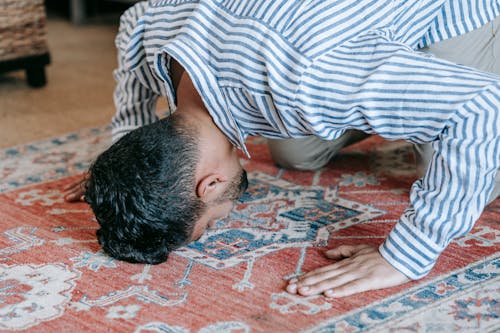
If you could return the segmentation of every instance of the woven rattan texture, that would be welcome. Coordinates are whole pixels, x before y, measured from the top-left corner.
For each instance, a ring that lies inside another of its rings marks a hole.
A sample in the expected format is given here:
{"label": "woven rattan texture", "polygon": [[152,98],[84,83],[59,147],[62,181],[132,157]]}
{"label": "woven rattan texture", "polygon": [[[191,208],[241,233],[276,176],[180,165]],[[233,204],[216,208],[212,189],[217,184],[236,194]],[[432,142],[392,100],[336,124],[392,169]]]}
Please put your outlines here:
{"label": "woven rattan texture", "polygon": [[46,22],[46,15],[43,0],[0,0],[0,61],[8,60],[42,54],[48,52]]}

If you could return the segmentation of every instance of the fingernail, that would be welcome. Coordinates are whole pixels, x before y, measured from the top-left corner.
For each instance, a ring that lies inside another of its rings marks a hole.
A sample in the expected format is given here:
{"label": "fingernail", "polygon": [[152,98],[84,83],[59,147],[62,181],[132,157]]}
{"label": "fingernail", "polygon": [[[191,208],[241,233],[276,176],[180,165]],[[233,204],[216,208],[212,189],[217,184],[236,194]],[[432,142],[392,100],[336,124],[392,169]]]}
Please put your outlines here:
{"label": "fingernail", "polygon": [[287,288],[286,288],[288,292],[292,293],[296,293],[297,289],[297,285],[295,284],[289,284]]}
{"label": "fingernail", "polygon": [[324,295],[327,297],[334,297],[335,295],[334,291],[332,290],[328,290],[324,292]]}
{"label": "fingernail", "polygon": [[302,287],[300,289],[301,292],[306,292],[310,290],[310,288],[306,286]]}
{"label": "fingernail", "polygon": [[296,284],[298,281],[298,279],[296,278],[291,278],[293,279],[289,280],[289,283],[292,284]]}

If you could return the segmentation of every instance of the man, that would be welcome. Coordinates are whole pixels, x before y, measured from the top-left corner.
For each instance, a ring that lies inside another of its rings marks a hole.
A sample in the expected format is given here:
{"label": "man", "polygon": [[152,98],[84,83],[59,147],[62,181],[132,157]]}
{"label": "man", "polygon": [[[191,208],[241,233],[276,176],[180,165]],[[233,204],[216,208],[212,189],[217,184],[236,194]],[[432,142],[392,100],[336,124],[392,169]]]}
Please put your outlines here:
{"label": "man", "polygon": [[[118,112],[114,119],[114,138],[142,124],[154,123],[130,132],[99,157],[91,168],[86,194],[101,227],[98,237],[105,250],[117,258],[129,261],[157,263],[166,259],[169,252],[197,238],[216,219],[228,213],[232,203],[245,187],[245,175],[238,162],[234,146],[247,153],[244,142],[247,135],[260,135],[275,139],[317,137],[327,141],[339,139],[345,133],[375,133],[390,140],[402,139],[419,144],[430,143],[433,152],[426,174],[413,185],[410,198],[411,204],[379,249],[367,246],[341,247],[326,252],[330,258],[343,260],[308,273],[290,282],[287,291],[304,295],[324,293],[328,297],[339,297],[367,290],[392,286],[425,276],[451,240],[468,232],[491,196],[500,162],[500,78],[440,60],[413,50],[475,29],[500,14],[500,4],[496,2],[444,1],[400,1],[379,0],[370,2],[342,1],[257,1],[227,2],[157,1],[136,5],[124,15],[117,41],[121,63],[115,74],[118,84],[115,95]],[[158,122],[154,113],[154,104],[159,95],[167,97],[172,115]]]}

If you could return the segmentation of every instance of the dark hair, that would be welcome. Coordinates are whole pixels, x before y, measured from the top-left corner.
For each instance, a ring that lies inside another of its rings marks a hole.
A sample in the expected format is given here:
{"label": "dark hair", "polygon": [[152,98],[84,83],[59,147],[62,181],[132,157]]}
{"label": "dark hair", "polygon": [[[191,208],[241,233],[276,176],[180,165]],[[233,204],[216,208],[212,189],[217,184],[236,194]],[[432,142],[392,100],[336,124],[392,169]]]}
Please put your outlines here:
{"label": "dark hair", "polygon": [[156,264],[166,260],[169,252],[187,243],[193,230],[194,225],[205,209],[204,203],[196,196],[194,175],[199,156],[196,129],[193,125],[186,125],[174,115],[157,122],[137,129],[127,134],[98,157],[90,168],[85,197],[92,209],[100,226],[97,235],[99,242],[108,254],[118,259],[133,262]]}

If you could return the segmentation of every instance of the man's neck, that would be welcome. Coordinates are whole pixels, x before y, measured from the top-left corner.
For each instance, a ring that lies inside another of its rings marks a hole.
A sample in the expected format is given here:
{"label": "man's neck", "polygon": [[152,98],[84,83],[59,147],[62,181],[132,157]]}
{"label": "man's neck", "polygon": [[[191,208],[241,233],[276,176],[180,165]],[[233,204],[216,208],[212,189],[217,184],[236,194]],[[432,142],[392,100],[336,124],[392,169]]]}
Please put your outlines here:
{"label": "man's neck", "polygon": [[185,70],[175,59],[171,58],[171,65],[170,63],[171,69],[171,78],[174,90],[175,91],[177,92],[180,80],[182,76],[185,72]]}
{"label": "man's neck", "polygon": [[200,170],[218,170],[233,154],[233,146],[222,131],[216,126],[203,101],[200,95],[194,86],[190,77],[181,65],[176,61],[172,59],[171,69],[172,71],[172,81],[176,90],[177,104],[176,114],[177,114],[186,121],[191,122],[197,127],[201,144],[200,148],[202,152],[202,162],[199,166]]}
{"label": "man's neck", "polygon": [[172,59],[172,80],[174,87],[176,90],[177,110],[196,110],[201,111],[205,113],[209,116],[208,111],[207,111],[202,99],[198,92],[194,86],[191,79],[189,75],[180,64],[176,61]]}

